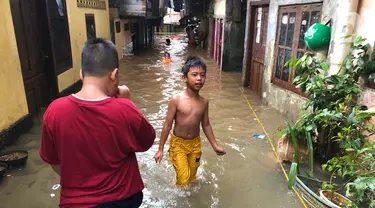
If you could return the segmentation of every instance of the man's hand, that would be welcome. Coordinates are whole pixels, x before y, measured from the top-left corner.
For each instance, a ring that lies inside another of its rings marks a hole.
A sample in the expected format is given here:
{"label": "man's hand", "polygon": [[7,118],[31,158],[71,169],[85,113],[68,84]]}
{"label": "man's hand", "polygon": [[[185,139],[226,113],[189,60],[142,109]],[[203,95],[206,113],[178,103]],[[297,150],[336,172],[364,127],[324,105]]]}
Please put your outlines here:
{"label": "man's hand", "polygon": [[118,91],[116,97],[117,98],[125,98],[130,99],[131,96],[129,88],[125,85],[121,85],[123,86],[118,86]]}
{"label": "man's hand", "polygon": [[163,151],[160,151],[160,150],[155,154],[154,158],[156,163],[160,163],[162,159],[163,155]]}
{"label": "man's hand", "polygon": [[218,145],[213,148],[217,155],[225,155],[226,153],[224,149],[224,148],[219,145]]}

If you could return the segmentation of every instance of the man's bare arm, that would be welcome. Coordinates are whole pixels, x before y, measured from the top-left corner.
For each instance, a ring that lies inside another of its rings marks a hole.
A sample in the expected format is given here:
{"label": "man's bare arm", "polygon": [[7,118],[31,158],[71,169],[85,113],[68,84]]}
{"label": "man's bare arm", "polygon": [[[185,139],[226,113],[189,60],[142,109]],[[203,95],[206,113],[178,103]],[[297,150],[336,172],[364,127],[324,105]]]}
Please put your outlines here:
{"label": "man's bare arm", "polygon": [[222,155],[226,153],[225,152],[224,149],[220,146],[218,144],[214,136],[213,132],[212,127],[209,120],[209,103],[207,99],[205,109],[202,120],[202,128],[211,145],[214,150],[218,155]]}

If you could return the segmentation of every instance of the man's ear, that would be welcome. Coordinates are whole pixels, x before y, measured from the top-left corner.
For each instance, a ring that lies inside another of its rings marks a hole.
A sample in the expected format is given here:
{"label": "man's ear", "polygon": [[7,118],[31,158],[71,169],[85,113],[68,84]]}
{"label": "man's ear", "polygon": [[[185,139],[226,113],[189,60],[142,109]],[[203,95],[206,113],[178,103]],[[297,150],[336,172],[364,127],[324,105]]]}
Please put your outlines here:
{"label": "man's ear", "polygon": [[114,69],[110,74],[110,78],[113,82],[117,83],[118,81],[118,68]]}
{"label": "man's ear", "polygon": [[80,80],[83,81],[83,72],[81,68],[80,71]]}

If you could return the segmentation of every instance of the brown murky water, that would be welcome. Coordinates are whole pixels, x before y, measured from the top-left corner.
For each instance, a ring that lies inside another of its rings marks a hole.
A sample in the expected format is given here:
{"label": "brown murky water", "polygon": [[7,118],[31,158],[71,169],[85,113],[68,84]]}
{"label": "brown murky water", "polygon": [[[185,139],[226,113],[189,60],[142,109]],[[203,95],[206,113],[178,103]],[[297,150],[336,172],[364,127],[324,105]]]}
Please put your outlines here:
{"label": "brown murky water", "polygon": [[[143,112],[153,125],[159,137],[166,113],[169,98],[185,88],[181,78],[180,72],[182,64],[188,55],[194,54],[202,56],[206,60],[208,67],[208,73],[206,83],[201,94],[210,99],[210,117],[216,138],[226,149],[227,155],[218,158],[207,141],[203,136],[202,149],[203,153],[201,166],[198,171],[199,183],[185,191],[174,189],[175,177],[173,168],[165,154],[161,164],[155,164],[153,157],[158,147],[159,138],[157,138],[154,146],[147,152],[138,154],[138,159],[141,171],[145,184],[143,207],[191,207],[196,208],[211,207],[234,208],[251,207],[301,207],[300,203],[294,194],[287,189],[287,184],[267,139],[261,140],[252,138],[253,133],[262,133],[262,129],[255,119],[241,93],[235,81],[240,82],[241,73],[218,73],[214,62],[205,54],[187,46],[186,40],[176,41],[172,40],[172,46],[164,46],[165,36],[157,36],[155,48],[144,53],[140,56],[127,57],[122,62],[120,72],[121,84],[127,84],[131,90],[134,102]],[[40,127],[40,118],[35,121],[33,129],[27,134],[22,135],[18,143],[6,149],[24,149],[30,152],[27,164],[24,168],[10,171],[0,185],[0,208],[41,208],[58,207],[60,186],[58,177],[49,166],[43,163],[38,154]],[[276,127],[284,122],[284,118],[273,109],[262,105],[256,95],[246,90],[246,94],[251,101],[256,112],[273,138],[277,140]],[[160,59],[166,49],[171,55],[173,63],[169,65],[161,64]],[[169,148],[167,143],[165,150]]]}

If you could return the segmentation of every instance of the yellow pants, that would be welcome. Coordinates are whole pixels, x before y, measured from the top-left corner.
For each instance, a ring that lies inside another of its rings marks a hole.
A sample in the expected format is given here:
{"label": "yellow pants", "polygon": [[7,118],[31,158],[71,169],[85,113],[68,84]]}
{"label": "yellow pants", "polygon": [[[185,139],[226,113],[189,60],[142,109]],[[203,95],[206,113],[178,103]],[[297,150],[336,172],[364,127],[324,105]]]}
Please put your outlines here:
{"label": "yellow pants", "polygon": [[197,180],[196,174],[198,168],[200,164],[201,152],[201,137],[199,136],[193,139],[189,140],[184,139],[174,136],[176,135],[171,134],[169,154],[170,160],[174,167],[176,172],[176,186],[180,186],[179,187],[188,185],[188,184]]}

